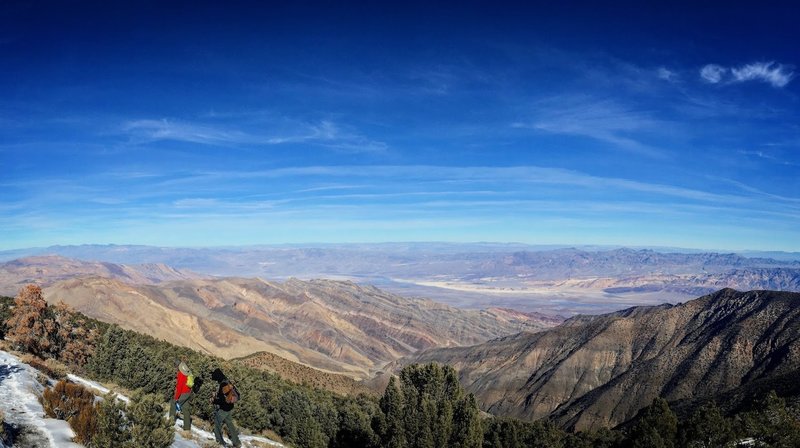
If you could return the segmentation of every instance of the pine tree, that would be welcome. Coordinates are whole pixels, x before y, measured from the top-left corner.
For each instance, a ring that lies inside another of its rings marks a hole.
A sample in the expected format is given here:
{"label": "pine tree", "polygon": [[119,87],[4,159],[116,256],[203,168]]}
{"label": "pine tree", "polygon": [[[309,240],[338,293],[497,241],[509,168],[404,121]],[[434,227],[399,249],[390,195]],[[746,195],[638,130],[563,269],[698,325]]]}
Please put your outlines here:
{"label": "pine tree", "polygon": [[704,405],[699,408],[685,421],[680,426],[680,434],[681,446],[687,448],[704,448],[727,447],[733,446],[737,438],[730,420],[725,418],[716,404],[712,402]]}
{"label": "pine tree", "polygon": [[248,421],[251,429],[257,430],[269,427],[269,416],[265,406],[263,405],[264,401],[262,392],[243,381],[236,384],[240,391],[248,391],[241,395],[240,401],[236,405],[237,410],[236,415],[237,420],[241,420]]}
{"label": "pine tree", "polygon": [[677,418],[670,408],[667,402],[662,398],[656,398],[651,405],[644,409],[640,414],[640,418],[629,434],[628,441],[629,446],[636,448],[674,448],[677,434]]}
{"label": "pine tree", "polygon": [[41,357],[47,357],[51,352],[52,342],[56,339],[57,329],[57,322],[48,314],[48,305],[43,297],[41,288],[37,285],[29,284],[21,289],[15,300],[15,305],[8,323],[9,328],[7,338],[18,348]]}
{"label": "pine tree", "polygon": [[381,434],[382,446],[388,448],[404,448],[406,445],[404,420],[404,402],[402,394],[397,384],[396,378],[392,377],[383,395],[380,400],[379,406],[384,416],[384,423],[381,429]]}
{"label": "pine tree", "polygon": [[120,367],[127,353],[129,344],[133,343],[131,338],[127,335],[125,331],[116,325],[111,325],[104,333],[98,342],[93,356],[87,364],[87,369],[103,380],[112,380],[118,382],[123,386],[130,387],[130,385],[122,381],[126,378],[126,374],[120,374]]}
{"label": "pine tree", "polygon": [[523,425],[522,421],[506,418],[493,418],[488,421],[484,435],[484,439],[483,448],[521,448],[524,446],[522,441],[523,435],[521,434]]}
{"label": "pine tree", "polygon": [[474,398],[466,398],[455,371],[452,367],[432,363],[425,365],[413,365],[405,367],[398,375],[398,379],[392,378],[379,403],[383,418],[379,418],[382,446],[396,448],[406,447],[417,448],[433,448],[453,446],[480,447],[483,442],[483,432]]}
{"label": "pine tree", "polygon": [[453,412],[453,428],[448,446],[455,448],[481,448],[483,437],[483,430],[480,415],[480,411],[478,407],[474,396],[470,394],[459,400]]}
{"label": "pine tree", "polygon": [[347,448],[351,447],[376,448],[379,446],[379,439],[372,429],[371,424],[371,415],[365,411],[364,406],[353,400],[348,400],[340,407],[338,415],[338,429],[334,438],[331,443],[332,448]]}
{"label": "pine tree", "polygon": [[4,339],[8,330],[8,321],[12,315],[12,311],[11,309],[15,299],[4,296],[0,296],[0,339]]}
{"label": "pine tree", "polygon": [[755,410],[745,413],[741,420],[745,437],[752,437],[765,446],[777,448],[787,448],[800,446],[800,422],[787,409],[785,401],[777,395],[773,390],[760,402]]}
{"label": "pine tree", "polygon": [[59,302],[55,307],[54,313],[56,321],[58,325],[57,336],[57,341],[53,347],[59,351],[56,354],[59,359],[66,363],[84,367],[94,352],[97,336],[97,331],[93,328],[89,328],[87,324],[86,319],[82,317],[63,302]]}
{"label": "pine tree", "polygon": [[289,390],[281,396],[278,412],[282,419],[279,432],[286,441],[298,447],[305,448],[323,448],[327,446],[328,442],[319,422],[315,417],[311,402],[307,394],[298,390]]}
{"label": "pine tree", "polygon": [[98,405],[97,414],[97,429],[92,441],[92,448],[115,448],[123,446],[128,442],[131,437],[129,423],[127,418],[125,405],[117,399],[115,394],[109,392]]}
{"label": "pine tree", "polygon": [[163,400],[160,396],[153,394],[136,394],[128,408],[128,417],[131,430],[131,439],[125,444],[125,448],[166,448],[172,445],[174,435],[174,428],[166,417],[163,405]]}
{"label": "pine tree", "polygon": [[526,441],[525,446],[532,448],[563,448],[566,437],[565,433],[549,421],[541,420],[526,425],[527,427]]}
{"label": "pine tree", "polygon": [[[593,448],[614,448],[622,445],[624,437],[622,433],[606,428],[601,428],[592,432],[583,432],[576,434],[578,441],[575,445],[576,448],[583,446],[584,445]],[[573,447],[568,444],[571,448]]]}

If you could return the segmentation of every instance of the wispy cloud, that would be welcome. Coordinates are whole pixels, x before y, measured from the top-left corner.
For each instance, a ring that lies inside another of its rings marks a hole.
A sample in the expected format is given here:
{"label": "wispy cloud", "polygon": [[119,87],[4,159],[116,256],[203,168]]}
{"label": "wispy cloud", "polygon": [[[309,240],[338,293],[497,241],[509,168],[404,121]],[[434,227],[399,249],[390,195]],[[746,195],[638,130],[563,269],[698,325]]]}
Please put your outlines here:
{"label": "wispy cloud", "polygon": [[[14,205],[47,213],[30,216],[19,210],[9,210],[13,216],[4,227],[16,229],[62,222],[62,215],[85,217],[68,223],[70,229],[93,229],[92,222],[115,223],[112,227],[130,230],[125,235],[135,238],[171,227],[170,232],[184,237],[184,229],[206,229],[202,239],[192,230],[192,241],[216,241],[218,228],[240,229],[244,242],[265,227],[284,229],[294,236],[322,235],[316,229],[340,228],[346,236],[361,235],[360,230],[384,222],[406,232],[409,223],[436,222],[450,229],[469,224],[507,230],[509,226],[529,229],[528,224],[574,220],[573,227],[630,228],[651,223],[686,222],[697,227],[713,216],[714,226],[732,224],[758,229],[771,222],[795,222],[800,216],[800,199],[775,195],[728,179],[715,179],[706,189],[591,174],[577,170],[527,165],[498,167],[484,166],[380,165],[322,165],[247,171],[208,171],[186,172],[179,182],[154,170],[149,177],[121,179],[123,189],[106,181],[112,174],[99,173],[84,180],[92,188],[73,191],[68,196],[52,197],[49,193],[59,182],[54,180]],[[113,190],[120,204],[104,204],[90,199],[107,196]],[[118,234],[107,234],[111,241],[123,241]],[[76,208],[62,209],[64,202],[74,203]]]}
{"label": "wispy cloud", "polygon": [[239,131],[226,130],[221,128],[167,120],[142,119],[129,121],[124,123],[121,130],[135,138],[147,141],[170,140],[204,144],[229,144],[256,143],[256,137]]}
{"label": "wispy cloud", "polygon": [[659,122],[646,114],[623,106],[616,102],[585,97],[580,98],[557,98],[546,100],[538,105],[542,112],[531,123],[520,122],[512,123],[512,127],[533,129],[560,134],[567,134],[587,137],[609,143],[620,150],[652,158],[665,158],[666,152],[642,141],[641,134],[652,132],[660,128]]}
{"label": "wispy cloud", "polygon": [[186,199],[180,199],[173,202],[173,205],[178,208],[195,208],[216,207],[221,205],[220,201],[215,198],[190,198]]}
{"label": "wispy cloud", "polygon": [[259,178],[267,179],[317,177],[324,179],[339,178],[376,180],[381,179],[392,181],[398,179],[417,184],[423,181],[445,183],[456,182],[470,184],[492,183],[503,184],[543,184],[557,186],[581,187],[594,191],[624,191],[644,193],[696,201],[715,203],[740,204],[748,200],[745,196],[717,193],[671,185],[644,182],[622,178],[597,176],[569,169],[532,166],[513,166],[505,167],[471,166],[466,167],[419,165],[371,165],[368,170],[361,166],[345,165],[347,166],[309,166],[245,172],[212,172],[202,173],[191,178],[191,182],[208,183],[224,183],[232,179]]}
{"label": "wispy cloud", "polygon": [[121,128],[122,133],[132,138],[135,143],[143,143],[168,140],[209,145],[227,146],[234,145],[277,145],[299,143],[310,143],[340,151],[353,153],[366,152],[379,152],[387,150],[388,146],[384,142],[373,140],[356,132],[344,129],[331,121],[324,120],[314,123],[306,123],[294,124],[289,131],[270,135],[250,132],[219,125],[200,124],[182,121],[168,120],[141,119],[124,122]]}
{"label": "wispy cloud", "polygon": [[795,76],[794,72],[787,67],[779,63],[772,61],[767,62],[756,62],[737,67],[725,67],[715,64],[708,64],[702,67],[700,71],[700,77],[705,81],[712,84],[727,83],[738,83],[750,81],[760,81],[765,82],[777,88],[781,88],[787,85]]}
{"label": "wispy cloud", "polygon": [[798,166],[798,164],[789,161],[782,158],[766,152],[762,150],[741,150],[737,152],[743,156],[753,157],[770,162],[775,164],[789,166]]}

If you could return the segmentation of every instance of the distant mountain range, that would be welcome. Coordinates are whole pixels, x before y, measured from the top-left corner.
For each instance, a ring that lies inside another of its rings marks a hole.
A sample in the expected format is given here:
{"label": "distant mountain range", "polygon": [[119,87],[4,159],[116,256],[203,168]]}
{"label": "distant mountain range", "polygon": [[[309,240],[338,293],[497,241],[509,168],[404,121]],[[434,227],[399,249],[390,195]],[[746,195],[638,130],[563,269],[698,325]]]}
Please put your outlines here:
{"label": "distant mountain range", "polygon": [[123,265],[105,262],[77,260],[55,255],[48,256],[33,256],[10,261],[0,264],[0,294],[14,296],[24,284],[34,283],[43,286],[48,286],[59,281],[89,276],[109,278],[132,284],[157,284],[165,281],[191,279],[198,279],[206,276],[185,270],[176,269],[161,263],[151,263],[135,265]]}
{"label": "distant mountain range", "polygon": [[[665,250],[585,247],[579,248],[523,245],[519,244],[384,243],[380,244],[350,244],[307,246],[252,246],[209,248],[178,248],[128,245],[98,245],[60,246],[0,251],[0,261],[38,255],[57,255],[84,260],[97,260],[130,265],[161,263],[177,268],[218,276],[262,276],[266,278],[341,276],[367,277],[434,278],[445,276],[467,280],[476,280],[488,277],[506,277],[520,275],[535,280],[553,280],[583,277],[612,277],[653,274],[685,274],[716,273],[735,268],[755,268],[800,267],[800,253],[770,252],[748,252],[748,256],[732,253],[705,252],[689,250]],[[759,257],[752,254],[767,254],[773,257]]]}
{"label": "distant mountain range", "polygon": [[60,246],[0,253],[0,258],[19,254],[46,253],[87,260],[96,260],[129,266],[168,265],[183,273],[201,273],[206,276],[258,277],[270,280],[285,280],[289,278],[351,280],[405,296],[424,297],[462,308],[500,307],[565,315],[608,312],[636,305],[680,302],[727,287],[743,290],[762,289],[800,291],[800,254],[770,253],[780,259],[728,253],[592,247],[565,248],[502,244],[393,243],[385,244],[298,246],[265,246],[222,248],[167,248],[144,246],[89,245],[85,246]]}
{"label": "distant mountain range", "polygon": [[782,394],[800,395],[800,315],[800,294],[770,291],[739,292],[726,289],[682,304],[632,308],[604,315],[575,317],[555,328],[537,333],[521,333],[469,347],[431,349],[403,359],[395,364],[395,368],[412,363],[433,361],[455,366],[463,385],[476,396],[482,408],[492,413],[531,419],[549,417],[564,427],[581,430],[615,426],[628,420],[658,396],[677,402],[715,398],[723,402],[735,396],[746,395],[749,387],[779,388]]}

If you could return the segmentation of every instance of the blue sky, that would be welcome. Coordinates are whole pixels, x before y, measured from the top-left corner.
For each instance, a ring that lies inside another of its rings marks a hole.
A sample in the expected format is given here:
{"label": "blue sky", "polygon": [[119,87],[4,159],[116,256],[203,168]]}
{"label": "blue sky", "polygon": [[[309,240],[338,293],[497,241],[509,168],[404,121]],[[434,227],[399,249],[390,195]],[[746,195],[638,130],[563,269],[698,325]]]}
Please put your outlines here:
{"label": "blue sky", "polygon": [[0,249],[67,244],[102,243],[192,246],[324,242],[479,241],[800,251],[800,116],[796,8],[768,2],[738,6],[709,2],[630,2],[601,7],[587,2],[517,5],[501,2],[415,3],[289,2],[279,6],[234,1],[222,6],[193,2],[9,2],[0,4]]}

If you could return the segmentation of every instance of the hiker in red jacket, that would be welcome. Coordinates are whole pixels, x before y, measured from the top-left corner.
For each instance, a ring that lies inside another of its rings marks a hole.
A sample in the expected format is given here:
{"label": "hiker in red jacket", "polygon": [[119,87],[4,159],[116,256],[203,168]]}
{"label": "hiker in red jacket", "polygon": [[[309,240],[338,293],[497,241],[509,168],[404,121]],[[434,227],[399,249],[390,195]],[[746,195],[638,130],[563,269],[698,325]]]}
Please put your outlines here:
{"label": "hiker in red jacket", "polygon": [[194,379],[190,370],[184,361],[181,361],[178,366],[177,377],[177,382],[173,399],[171,400],[170,413],[170,417],[173,424],[176,422],[176,413],[180,412],[183,419],[183,429],[187,431],[191,431],[191,399],[193,395],[192,388]]}

